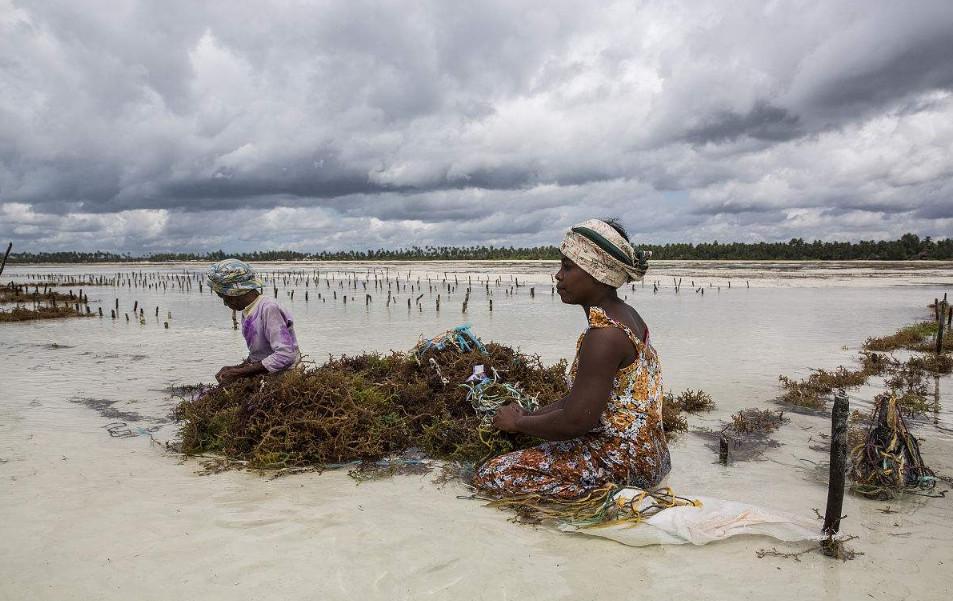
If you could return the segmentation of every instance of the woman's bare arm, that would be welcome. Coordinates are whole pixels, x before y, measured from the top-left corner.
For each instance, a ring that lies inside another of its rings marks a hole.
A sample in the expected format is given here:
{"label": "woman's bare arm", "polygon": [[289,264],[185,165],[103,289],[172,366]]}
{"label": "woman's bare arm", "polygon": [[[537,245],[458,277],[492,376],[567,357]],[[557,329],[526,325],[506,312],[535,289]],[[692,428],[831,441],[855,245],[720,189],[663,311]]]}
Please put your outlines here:
{"label": "woman's bare arm", "polygon": [[561,409],[565,406],[566,398],[569,396],[563,397],[551,403],[532,412],[529,412],[528,415],[532,415],[537,416],[545,414]]}
{"label": "woman's bare arm", "polygon": [[579,364],[572,389],[567,396],[535,413],[515,415],[512,427],[517,431],[549,440],[565,440],[581,436],[598,425],[600,417],[608,402],[615,373],[625,356],[629,343],[624,333],[615,328],[600,328],[591,330],[587,333],[580,348]]}

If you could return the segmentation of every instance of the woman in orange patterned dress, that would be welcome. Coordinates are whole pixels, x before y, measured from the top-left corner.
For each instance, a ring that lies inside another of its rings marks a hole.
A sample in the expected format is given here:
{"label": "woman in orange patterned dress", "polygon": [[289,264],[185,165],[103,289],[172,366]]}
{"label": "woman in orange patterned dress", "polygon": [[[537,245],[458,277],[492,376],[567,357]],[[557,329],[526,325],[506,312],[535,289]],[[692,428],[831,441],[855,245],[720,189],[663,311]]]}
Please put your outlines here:
{"label": "woman in orange patterned dress", "polygon": [[578,340],[576,355],[569,374],[570,392],[563,398],[536,411],[527,413],[514,403],[500,408],[493,422],[502,431],[524,433],[548,440],[541,445],[492,458],[477,469],[474,486],[497,496],[537,494],[570,499],[610,482],[646,488],[656,487],[672,467],[662,425],[662,378],[657,354],[649,342],[649,329],[636,311],[617,297],[618,286],[641,279],[647,268],[648,253],[633,249],[623,228],[613,220],[589,220],[572,228],[560,246],[562,257],[556,287],[563,303],[581,305],[587,315],[588,327]]}

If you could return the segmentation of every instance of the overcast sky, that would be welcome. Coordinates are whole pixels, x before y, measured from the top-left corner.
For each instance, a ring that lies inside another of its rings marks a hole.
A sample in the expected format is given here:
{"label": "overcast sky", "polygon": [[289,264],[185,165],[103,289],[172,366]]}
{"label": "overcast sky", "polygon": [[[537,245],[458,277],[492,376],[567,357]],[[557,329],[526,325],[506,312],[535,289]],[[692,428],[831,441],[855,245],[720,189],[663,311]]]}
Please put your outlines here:
{"label": "overcast sky", "polygon": [[140,253],[171,250],[338,249],[454,244],[536,245],[557,243],[566,227],[591,216],[619,216],[638,242],[895,238],[907,231],[938,237],[953,236],[953,1],[772,2],[768,1],[658,2],[465,1],[363,2],[359,0],[316,2],[0,0],[0,241],[12,240],[18,250],[110,250]]}

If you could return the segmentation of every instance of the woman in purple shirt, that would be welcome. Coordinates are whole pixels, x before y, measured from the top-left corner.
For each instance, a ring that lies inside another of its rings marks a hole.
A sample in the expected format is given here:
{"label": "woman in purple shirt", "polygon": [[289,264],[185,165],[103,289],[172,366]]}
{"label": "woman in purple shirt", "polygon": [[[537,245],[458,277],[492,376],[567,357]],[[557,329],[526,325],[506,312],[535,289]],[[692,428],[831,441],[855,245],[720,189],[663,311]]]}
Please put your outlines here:
{"label": "woman in purple shirt", "polygon": [[263,284],[249,264],[236,259],[227,259],[209,266],[207,276],[210,285],[226,306],[236,311],[243,311],[242,332],[249,350],[249,355],[241,364],[223,367],[215,376],[221,385],[245,377],[251,377],[261,374],[279,372],[294,366],[301,358],[291,315],[274,300],[263,296],[260,291]]}

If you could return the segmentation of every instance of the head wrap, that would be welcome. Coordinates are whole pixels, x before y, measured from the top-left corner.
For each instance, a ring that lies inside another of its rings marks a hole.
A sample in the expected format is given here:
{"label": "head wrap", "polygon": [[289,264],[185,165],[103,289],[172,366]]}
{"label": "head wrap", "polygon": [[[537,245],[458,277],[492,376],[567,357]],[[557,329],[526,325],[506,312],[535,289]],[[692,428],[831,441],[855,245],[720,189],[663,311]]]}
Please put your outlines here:
{"label": "head wrap", "polygon": [[206,273],[210,286],[217,294],[225,296],[239,296],[249,291],[263,288],[264,284],[256,275],[253,269],[249,264],[234,258],[229,258],[209,266]]}
{"label": "head wrap", "polygon": [[648,259],[651,255],[650,251],[637,250],[618,232],[604,221],[591,219],[570,228],[560,246],[560,251],[582,269],[598,281],[616,288],[628,282],[641,280],[648,269]]}

